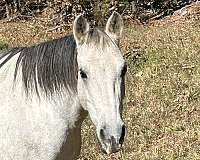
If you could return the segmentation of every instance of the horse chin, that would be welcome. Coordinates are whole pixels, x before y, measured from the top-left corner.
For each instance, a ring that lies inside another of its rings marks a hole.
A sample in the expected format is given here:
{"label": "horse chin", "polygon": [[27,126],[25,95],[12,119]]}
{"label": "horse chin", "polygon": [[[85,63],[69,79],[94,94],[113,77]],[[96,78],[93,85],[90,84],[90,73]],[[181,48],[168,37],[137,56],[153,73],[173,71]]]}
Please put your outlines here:
{"label": "horse chin", "polygon": [[113,148],[109,147],[105,148],[101,147],[101,151],[105,154],[111,155],[110,154],[119,152],[121,150],[118,148]]}

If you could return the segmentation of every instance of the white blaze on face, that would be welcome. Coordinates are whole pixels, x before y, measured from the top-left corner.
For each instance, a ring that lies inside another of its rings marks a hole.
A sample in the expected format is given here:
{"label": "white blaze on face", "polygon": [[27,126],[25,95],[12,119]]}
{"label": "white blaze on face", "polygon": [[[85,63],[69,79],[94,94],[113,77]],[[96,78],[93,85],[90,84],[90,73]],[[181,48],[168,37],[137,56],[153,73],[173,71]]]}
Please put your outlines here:
{"label": "white blaze on face", "polygon": [[122,93],[123,78],[123,73],[126,68],[124,60],[120,51],[118,47],[115,43],[120,35],[116,34],[121,32],[121,28],[117,22],[117,24],[120,30],[113,28],[109,28],[112,23],[112,27],[114,27],[112,20],[116,21],[117,19],[121,23],[120,18],[118,13],[114,12],[111,17],[108,21],[105,32],[99,30],[95,30],[96,33],[99,34],[99,45],[95,42],[86,43],[85,40],[88,38],[89,26],[88,24],[82,16],[80,16],[75,20],[74,29],[74,35],[77,45],[77,52],[78,50],[77,60],[79,69],[78,80],[78,94],[80,102],[84,109],[88,111],[91,118],[96,127],[97,133],[98,138],[102,148],[107,153],[114,152],[118,150],[121,143],[120,141],[123,141],[125,129],[120,115],[121,111]]}

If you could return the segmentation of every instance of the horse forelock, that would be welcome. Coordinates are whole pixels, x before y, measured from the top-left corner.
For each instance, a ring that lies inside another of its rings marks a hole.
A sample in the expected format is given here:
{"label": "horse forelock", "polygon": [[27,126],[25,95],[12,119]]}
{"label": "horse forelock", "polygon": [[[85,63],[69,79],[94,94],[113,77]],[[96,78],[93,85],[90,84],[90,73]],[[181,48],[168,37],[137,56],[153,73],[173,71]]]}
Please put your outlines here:
{"label": "horse forelock", "polygon": [[88,34],[85,44],[89,46],[93,46],[97,48],[101,48],[103,49],[113,47],[113,46],[116,47],[116,43],[109,37],[103,29],[99,28],[93,28],[95,29],[91,29]]}

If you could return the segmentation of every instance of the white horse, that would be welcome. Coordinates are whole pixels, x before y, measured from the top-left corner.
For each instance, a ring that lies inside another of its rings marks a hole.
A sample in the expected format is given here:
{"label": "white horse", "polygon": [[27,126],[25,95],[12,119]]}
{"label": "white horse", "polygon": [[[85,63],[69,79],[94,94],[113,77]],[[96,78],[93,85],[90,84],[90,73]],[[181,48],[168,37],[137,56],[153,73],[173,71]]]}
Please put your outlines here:
{"label": "white horse", "polygon": [[117,45],[122,32],[123,24],[121,16],[115,11],[108,20],[105,30],[97,29],[90,29],[88,22],[84,19],[82,15],[76,17],[73,27],[73,34],[65,37],[36,45],[31,47],[15,48],[0,52],[0,160],[66,160],[77,159],[80,153],[81,143],[81,125],[88,112],[96,128],[97,139],[103,151],[109,154],[119,150],[123,142],[125,134],[125,127],[121,117],[122,105],[125,90],[124,87],[124,78],[127,68],[120,50]]}

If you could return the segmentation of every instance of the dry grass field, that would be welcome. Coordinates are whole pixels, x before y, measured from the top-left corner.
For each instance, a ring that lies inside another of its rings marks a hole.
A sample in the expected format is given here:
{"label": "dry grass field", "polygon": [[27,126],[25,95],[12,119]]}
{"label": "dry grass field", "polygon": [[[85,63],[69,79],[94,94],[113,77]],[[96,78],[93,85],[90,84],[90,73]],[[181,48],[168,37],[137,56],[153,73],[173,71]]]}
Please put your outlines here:
{"label": "dry grass field", "polygon": [[[145,26],[129,25],[125,27],[125,32],[121,44],[123,52],[128,63],[128,71],[126,81],[126,97],[124,101],[124,119],[128,129],[128,133],[122,150],[118,153],[107,156],[99,151],[98,147],[95,141],[94,127],[91,123],[89,119],[84,122],[83,131],[82,130],[83,140],[82,151],[80,160],[172,160],[200,160],[200,32],[200,17],[195,19],[173,20],[164,20],[160,22],[156,22]],[[9,44],[9,46],[21,46],[28,45],[66,34],[62,31],[54,33],[50,32],[46,32],[46,28],[43,28],[34,22],[30,23],[23,22],[21,23],[6,23],[0,22],[0,41]]]}

